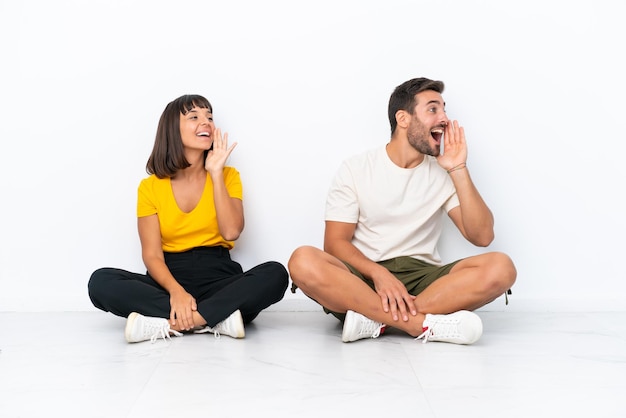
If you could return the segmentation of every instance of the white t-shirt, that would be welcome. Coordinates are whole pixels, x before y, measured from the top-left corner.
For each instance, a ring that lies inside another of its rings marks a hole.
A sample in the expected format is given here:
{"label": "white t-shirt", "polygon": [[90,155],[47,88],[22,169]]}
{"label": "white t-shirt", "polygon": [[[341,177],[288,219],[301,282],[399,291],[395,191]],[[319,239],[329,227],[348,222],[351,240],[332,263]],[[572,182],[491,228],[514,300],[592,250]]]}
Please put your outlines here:
{"label": "white t-shirt", "polygon": [[327,198],[325,220],[357,224],[352,242],[368,259],[376,262],[407,255],[436,265],[442,265],[437,247],[443,224],[443,214],[460,204],[453,183],[444,169],[440,167],[434,157],[426,155],[423,162],[415,168],[407,169],[399,167],[392,162],[383,146],[349,158],[342,163],[331,185]]}

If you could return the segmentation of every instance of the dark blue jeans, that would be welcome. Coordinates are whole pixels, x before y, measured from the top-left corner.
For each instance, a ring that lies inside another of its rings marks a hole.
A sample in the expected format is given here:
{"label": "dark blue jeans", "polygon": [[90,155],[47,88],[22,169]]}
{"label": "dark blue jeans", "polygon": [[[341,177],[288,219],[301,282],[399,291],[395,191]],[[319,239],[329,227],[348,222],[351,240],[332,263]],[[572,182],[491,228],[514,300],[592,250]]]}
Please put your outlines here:
{"label": "dark blue jeans", "polygon": [[[245,323],[249,323],[264,309],[282,299],[288,286],[288,272],[282,264],[272,261],[261,264],[243,273],[241,265],[231,259],[228,249],[221,247],[200,247],[181,253],[165,253],[165,261],[172,274],[185,290],[196,299],[199,314],[206,320],[208,326],[212,327],[226,318],[238,308],[241,312]],[[107,267],[98,269],[92,274],[88,284],[89,296],[95,307],[125,318],[132,312],[154,317],[169,318],[171,309],[169,293],[147,274],[129,272],[121,269]]]}

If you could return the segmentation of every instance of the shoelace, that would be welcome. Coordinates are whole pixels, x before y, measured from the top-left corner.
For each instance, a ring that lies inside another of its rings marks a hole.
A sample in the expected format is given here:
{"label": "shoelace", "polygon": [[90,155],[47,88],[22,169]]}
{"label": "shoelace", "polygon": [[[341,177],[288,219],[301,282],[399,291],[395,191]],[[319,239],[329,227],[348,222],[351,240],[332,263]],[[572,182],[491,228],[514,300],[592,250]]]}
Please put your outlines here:
{"label": "shoelace", "polygon": [[423,339],[422,343],[426,343],[433,334],[433,333],[430,327],[425,327],[423,333],[414,339],[417,340],[424,338]]}
{"label": "shoelace", "polygon": [[201,334],[209,332],[213,333],[215,338],[217,339],[221,338],[220,332],[216,330],[219,324],[215,326],[217,327],[211,328],[207,326],[201,329],[193,331],[193,332],[197,334]]}
{"label": "shoelace", "polygon": [[171,333],[178,337],[182,336],[183,334],[174,330],[170,330],[169,325],[165,325],[156,328],[155,331],[150,338],[151,343],[154,343],[160,337],[164,339],[164,340],[168,339],[172,340],[171,339],[170,333]]}
{"label": "shoelace", "polygon": [[438,326],[437,333],[437,337],[452,336],[458,334],[457,323],[453,322],[446,323],[445,321],[438,321],[440,322],[435,322],[429,326],[424,327],[423,330],[424,332],[414,339],[417,340],[423,338],[422,343],[426,343],[435,333],[433,328],[437,325]]}
{"label": "shoelace", "polygon": [[370,338],[378,338],[380,335],[382,330],[386,326],[381,324],[370,320],[361,322],[361,329],[358,335],[371,335]]}

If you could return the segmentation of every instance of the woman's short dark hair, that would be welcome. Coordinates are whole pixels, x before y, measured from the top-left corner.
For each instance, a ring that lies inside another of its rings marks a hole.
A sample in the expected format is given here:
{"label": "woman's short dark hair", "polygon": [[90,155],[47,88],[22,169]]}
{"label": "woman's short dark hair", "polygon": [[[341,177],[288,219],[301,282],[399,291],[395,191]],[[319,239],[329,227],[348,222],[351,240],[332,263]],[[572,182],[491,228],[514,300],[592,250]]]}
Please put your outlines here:
{"label": "woman's short dark hair", "polygon": [[442,94],[444,89],[444,82],[432,80],[425,78],[413,78],[396,87],[390,97],[388,108],[388,116],[391,127],[392,136],[397,126],[396,113],[400,110],[404,110],[412,115],[416,104],[416,100],[415,96],[419,93],[426,90],[432,90]]}
{"label": "woman's short dark hair", "polygon": [[174,176],[180,170],[189,167],[190,164],[185,157],[180,128],[180,114],[185,115],[195,107],[207,109],[212,113],[212,107],[209,101],[201,95],[183,95],[168,104],[160,117],[153,149],[146,165],[146,170],[148,174],[154,174],[159,178],[165,178]]}

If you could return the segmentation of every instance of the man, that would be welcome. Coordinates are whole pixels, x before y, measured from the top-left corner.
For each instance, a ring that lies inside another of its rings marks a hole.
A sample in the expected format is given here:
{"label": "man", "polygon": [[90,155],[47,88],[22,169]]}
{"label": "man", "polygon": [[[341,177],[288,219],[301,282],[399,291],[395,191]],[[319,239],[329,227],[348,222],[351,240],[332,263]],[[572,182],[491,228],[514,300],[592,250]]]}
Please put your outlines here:
{"label": "man", "polygon": [[497,251],[466,258],[443,265],[437,249],[445,211],[467,241],[484,248],[494,240],[493,216],[471,180],[466,162],[467,152],[464,129],[447,117],[442,96],[444,82],[417,77],[398,86],[390,97],[388,111],[392,139],[385,145],[348,159],[341,166],[328,193],[325,220],[324,252],[308,245],[296,249],[289,260],[288,267],[294,284],[292,293],[298,288],[343,322],[342,340],[346,342],[378,337],[388,325],[427,341],[472,344],[482,336],[482,321],[472,311],[492,301],[511,288],[516,278],[516,270],[509,256]]}

